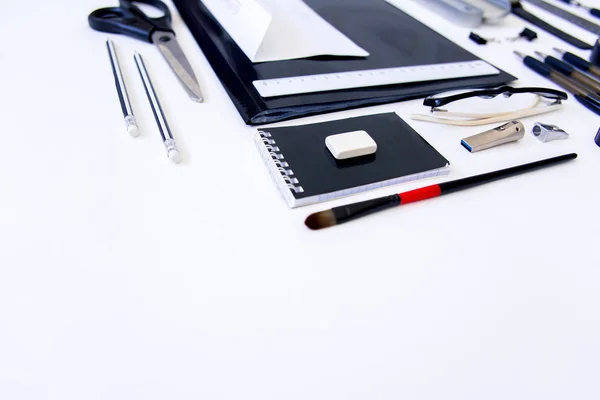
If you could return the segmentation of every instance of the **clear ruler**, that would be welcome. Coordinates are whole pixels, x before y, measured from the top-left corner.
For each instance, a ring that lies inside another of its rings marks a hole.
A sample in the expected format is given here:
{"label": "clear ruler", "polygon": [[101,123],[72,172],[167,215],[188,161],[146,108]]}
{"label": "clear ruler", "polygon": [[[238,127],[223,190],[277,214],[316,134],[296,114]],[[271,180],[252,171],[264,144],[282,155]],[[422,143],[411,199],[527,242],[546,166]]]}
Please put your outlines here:
{"label": "clear ruler", "polygon": [[541,0],[525,0],[525,1],[553,14],[574,24],[590,32],[600,36],[600,26],[586,19],[565,10],[559,7]]}
{"label": "clear ruler", "polygon": [[262,80],[253,81],[254,86],[262,98],[308,93],[313,93],[358,88],[451,79],[495,75],[500,74],[499,70],[482,60],[473,61],[391,68],[312,75]]}

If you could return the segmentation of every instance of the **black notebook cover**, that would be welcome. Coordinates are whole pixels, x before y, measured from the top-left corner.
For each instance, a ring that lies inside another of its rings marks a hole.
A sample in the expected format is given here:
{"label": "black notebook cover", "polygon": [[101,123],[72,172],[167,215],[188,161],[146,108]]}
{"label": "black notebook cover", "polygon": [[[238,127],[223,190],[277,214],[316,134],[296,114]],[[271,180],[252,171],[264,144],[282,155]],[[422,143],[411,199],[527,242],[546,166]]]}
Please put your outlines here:
{"label": "black notebook cover", "polygon": [[[313,124],[287,127],[269,128],[258,131],[255,140],[263,158],[279,189],[290,207],[306,205],[393,184],[449,173],[449,162],[394,112]],[[378,147],[375,154],[346,160],[336,160],[326,147],[325,140],[328,135],[364,130],[374,139]]]}
{"label": "black notebook cover", "polygon": [[320,57],[253,64],[216,20],[200,0],[173,0],[180,13],[245,122],[250,125],[263,124],[309,115],[417,98],[453,89],[502,85],[516,79],[503,71],[498,75],[343,90],[276,97],[263,99],[251,84],[254,80],[350,71],[469,61],[479,60],[477,57],[383,0],[303,0],[317,13],[358,45],[371,53],[367,58]]}

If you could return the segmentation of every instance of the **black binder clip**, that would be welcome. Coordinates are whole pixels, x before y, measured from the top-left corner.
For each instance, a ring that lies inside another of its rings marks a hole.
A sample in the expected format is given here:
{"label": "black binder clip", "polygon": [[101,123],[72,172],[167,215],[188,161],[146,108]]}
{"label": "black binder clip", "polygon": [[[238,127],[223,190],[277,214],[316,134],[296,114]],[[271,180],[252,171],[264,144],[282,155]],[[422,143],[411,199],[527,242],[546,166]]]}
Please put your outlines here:
{"label": "black binder clip", "polygon": [[486,45],[488,42],[488,40],[483,38],[477,34],[473,32],[470,32],[469,39],[478,44],[479,45]]}
{"label": "black binder clip", "polygon": [[517,37],[509,38],[506,39],[510,41],[515,41],[520,39],[524,39],[530,42],[531,42],[536,39],[537,39],[538,36],[536,32],[528,28],[525,28]]}
{"label": "black binder clip", "polygon": [[[536,32],[526,27],[519,35],[515,37],[507,38],[505,40],[513,42],[520,39],[524,39],[530,42],[534,40],[538,37]],[[489,42],[501,43],[503,41],[498,39],[492,38],[484,38],[474,32],[470,32],[469,39],[476,43],[480,45],[485,45]]]}
{"label": "black binder clip", "polygon": [[478,44],[479,45],[485,45],[489,42],[501,42],[496,39],[492,38],[484,38],[474,32],[470,32],[469,37],[470,40]]}

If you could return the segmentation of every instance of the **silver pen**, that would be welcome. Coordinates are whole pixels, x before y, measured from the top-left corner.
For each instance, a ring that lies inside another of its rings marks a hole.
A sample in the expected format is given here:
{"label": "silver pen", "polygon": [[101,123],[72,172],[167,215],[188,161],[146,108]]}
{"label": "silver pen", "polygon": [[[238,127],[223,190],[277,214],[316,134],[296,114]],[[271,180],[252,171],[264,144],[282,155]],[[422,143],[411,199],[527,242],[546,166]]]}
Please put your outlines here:
{"label": "silver pen", "polygon": [[124,80],[114,45],[112,41],[109,38],[106,43],[114,77],[115,83],[125,122],[127,131],[131,136],[136,137],[140,134],[137,126],[136,121],[129,99]]}
{"label": "silver pen", "polygon": [[161,106],[141,56],[138,52],[134,52],[134,59],[143,82],[148,99],[150,103],[165,146],[168,158],[175,163],[181,162],[181,156],[177,148],[176,143],[170,131],[168,124]]}

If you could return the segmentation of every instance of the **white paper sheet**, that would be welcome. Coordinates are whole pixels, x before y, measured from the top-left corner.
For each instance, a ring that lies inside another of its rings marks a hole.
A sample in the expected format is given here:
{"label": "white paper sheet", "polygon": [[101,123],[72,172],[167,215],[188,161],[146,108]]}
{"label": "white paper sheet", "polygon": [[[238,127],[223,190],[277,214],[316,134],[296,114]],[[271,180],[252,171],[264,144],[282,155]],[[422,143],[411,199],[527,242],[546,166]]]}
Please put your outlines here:
{"label": "white paper sheet", "polygon": [[367,57],[369,53],[357,45],[322,18],[301,0],[201,0],[252,62],[263,62],[294,59],[323,55]]}

